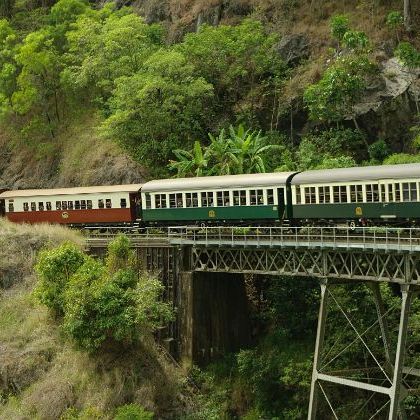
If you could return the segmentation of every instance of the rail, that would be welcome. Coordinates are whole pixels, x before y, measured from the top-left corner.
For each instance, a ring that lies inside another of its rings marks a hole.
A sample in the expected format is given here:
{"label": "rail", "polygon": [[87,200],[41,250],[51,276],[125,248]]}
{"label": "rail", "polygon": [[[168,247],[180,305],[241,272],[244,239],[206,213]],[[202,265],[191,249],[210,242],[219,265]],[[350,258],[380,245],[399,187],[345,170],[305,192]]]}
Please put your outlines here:
{"label": "rail", "polygon": [[[420,228],[383,228],[361,227],[354,230],[344,227],[243,227],[209,226],[205,227],[191,226],[176,226],[160,228],[149,227],[130,232],[130,238],[134,246],[147,246],[160,245],[172,246],[176,245],[209,246],[280,247],[331,248],[364,249],[373,249],[402,252],[420,252]],[[87,240],[87,245],[92,247],[105,245],[114,238],[116,233],[89,233]]]}

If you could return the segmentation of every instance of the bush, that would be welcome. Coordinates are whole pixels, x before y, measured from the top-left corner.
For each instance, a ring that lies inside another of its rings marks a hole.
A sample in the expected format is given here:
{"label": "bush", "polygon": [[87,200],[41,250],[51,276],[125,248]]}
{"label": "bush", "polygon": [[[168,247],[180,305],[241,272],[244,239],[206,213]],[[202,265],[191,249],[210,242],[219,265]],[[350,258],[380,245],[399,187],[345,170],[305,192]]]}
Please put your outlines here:
{"label": "bush", "polygon": [[369,40],[367,36],[364,32],[360,31],[348,31],[344,34],[343,38],[343,42],[346,47],[357,50],[362,50],[367,48],[369,44]]}
{"label": "bush", "polygon": [[411,43],[407,42],[401,42],[398,46],[394,52],[395,56],[398,57],[401,62],[409,68],[413,68],[420,67],[420,54],[417,50]]}
{"label": "bush", "polygon": [[65,243],[57,248],[50,250],[45,250],[40,253],[38,259],[35,269],[38,275],[38,282],[36,287],[34,293],[38,300],[59,315],[63,314],[64,310],[64,294],[71,277],[85,262],[87,257],[76,245],[69,243]]}
{"label": "bush", "polygon": [[116,413],[114,420],[152,420],[154,417],[154,413],[147,411],[141,406],[137,404],[128,404],[117,408]]}
{"label": "bush", "polygon": [[161,301],[163,286],[160,281],[147,274],[138,275],[135,265],[134,255],[130,249],[129,239],[120,235],[109,245],[106,264],[87,256],[73,246],[67,244],[56,249],[41,254],[36,268],[40,275],[37,291],[40,301],[55,311],[64,315],[63,328],[67,334],[80,348],[92,352],[98,349],[106,343],[119,347],[131,345],[173,318],[170,305]]}
{"label": "bush", "polygon": [[368,151],[370,158],[374,161],[381,162],[389,155],[390,151],[390,150],[387,144],[384,140],[378,140],[369,146]]}
{"label": "bush", "polygon": [[345,15],[336,15],[331,18],[330,23],[330,27],[332,36],[338,40],[340,42],[341,42],[343,38],[345,33],[349,30],[349,20],[347,16]]}

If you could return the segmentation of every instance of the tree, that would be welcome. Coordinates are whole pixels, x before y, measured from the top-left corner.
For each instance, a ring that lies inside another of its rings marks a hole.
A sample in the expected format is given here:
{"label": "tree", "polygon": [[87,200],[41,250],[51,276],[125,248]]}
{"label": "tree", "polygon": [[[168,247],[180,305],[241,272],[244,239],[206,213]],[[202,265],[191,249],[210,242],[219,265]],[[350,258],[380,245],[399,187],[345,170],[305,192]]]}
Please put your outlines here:
{"label": "tree", "polygon": [[213,85],[218,111],[225,116],[239,114],[243,120],[255,113],[255,109],[265,98],[269,99],[276,87],[279,79],[285,75],[286,67],[274,49],[279,37],[266,34],[262,22],[250,19],[245,19],[238,25],[234,26],[220,25],[216,27],[203,25],[198,33],[186,35],[183,42],[177,48],[195,65],[197,74]]}
{"label": "tree", "polygon": [[349,20],[347,16],[345,15],[336,15],[331,18],[330,23],[330,28],[332,36],[337,40],[340,45],[341,42],[345,34],[349,29]]}
{"label": "tree", "polygon": [[0,17],[4,17],[8,18],[12,17],[12,15],[14,7],[16,0],[2,0],[0,3]]}
{"label": "tree", "polygon": [[404,20],[404,19],[400,12],[396,11],[391,11],[387,16],[386,23],[388,27],[394,31],[398,42],[400,41],[399,31],[402,26],[403,26]]}
{"label": "tree", "polygon": [[411,22],[412,18],[411,7],[411,0],[404,0],[404,24],[405,28],[407,31],[411,31]]}
{"label": "tree", "polygon": [[141,71],[131,76],[125,76],[117,79],[113,96],[109,101],[110,115],[103,125],[103,132],[108,136],[117,140],[127,147],[138,161],[145,163],[151,168],[157,169],[167,163],[174,149],[192,145],[194,137],[201,135],[211,115],[211,101],[213,94],[212,86],[201,77],[197,76],[194,66],[189,63],[189,59],[179,52],[165,49],[161,49],[149,57],[142,67]]}
{"label": "tree", "polygon": [[347,117],[354,118],[353,111],[353,107],[360,98],[366,86],[366,78],[375,72],[376,68],[366,56],[351,55],[340,59],[329,68],[318,83],[310,86],[304,91],[304,100],[309,111],[309,115],[311,119],[321,121],[339,121]]}
{"label": "tree", "polygon": [[407,42],[401,42],[399,44],[394,52],[395,56],[398,57],[401,62],[405,65],[410,68],[415,68],[420,67],[420,53],[411,43]]}
{"label": "tree", "polygon": [[141,70],[145,62],[162,44],[162,28],[158,25],[146,25],[141,17],[131,13],[130,9],[114,11],[108,7],[101,10],[80,16],[72,27],[73,29],[66,34],[69,45],[69,52],[66,56],[67,67],[62,74],[62,79],[68,90],[86,95],[86,91],[90,93],[95,101],[104,108],[115,87],[115,81],[119,78],[125,76],[129,77]]}
{"label": "tree", "polygon": [[208,165],[207,152],[203,152],[203,149],[199,141],[195,141],[192,151],[181,150],[181,149],[174,150],[174,154],[178,160],[171,160],[168,166],[170,170],[177,170],[177,177],[202,176],[205,172]]}

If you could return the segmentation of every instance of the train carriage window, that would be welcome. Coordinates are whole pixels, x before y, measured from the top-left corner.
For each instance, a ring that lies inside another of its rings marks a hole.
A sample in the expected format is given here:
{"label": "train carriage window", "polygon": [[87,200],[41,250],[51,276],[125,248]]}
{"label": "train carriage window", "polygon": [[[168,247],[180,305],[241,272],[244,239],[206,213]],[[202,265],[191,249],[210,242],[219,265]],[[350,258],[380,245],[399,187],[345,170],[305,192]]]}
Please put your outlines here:
{"label": "train carriage window", "polygon": [[274,189],[267,189],[267,205],[274,205]]}
{"label": "train carriage window", "polygon": [[87,209],[91,209],[93,208],[92,201],[93,200],[87,200]]}
{"label": "train carriage window", "polygon": [[80,210],[81,206],[80,202],[81,201],[77,200],[75,202],[75,208],[76,210]]}
{"label": "train carriage window", "polygon": [[80,200],[81,208],[82,210],[86,210],[86,200]]}
{"label": "train carriage window", "polygon": [[112,204],[111,199],[106,199],[105,204],[105,205],[107,209],[111,209],[112,208]]}
{"label": "train carriage window", "polygon": [[345,186],[334,186],[333,189],[333,197],[334,203],[347,203],[348,199],[347,198],[347,187]]}
{"label": "train carriage window", "polygon": [[14,200],[9,200],[8,203],[8,211],[10,212],[14,212]]}
{"label": "train carriage window", "polygon": [[330,187],[328,186],[320,186],[319,188],[318,186],[319,199],[319,203],[322,204],[329,204],[330,202]]}
{"label": "train carriage window", "polygon": [[68,201],[68,208],[69,210],[73,210],[73,201]]}
{"label": "train carriage window", "polygon": [[151,194],[147,193],[145,195],[145,203],[146,209],[151,209]]}
{"label": "train carriage window", "polygon": [[369,202],[378,202],[380,201],[379,192],[379,188],[378,184],[367,184],[366,187],[366,201]]}
{"label": "train carriage window", "polygon": [[250,205],[263,205],[264,203],[263,194],[263,190],[250,190]]}
{"label": "train carriage window", "polygon": [[25,202],[24,201],[23,206],[24,211],[29,211],[29,203]]}
{"label": "train carriage window", "polygon": [[363,202],[363,190],[362,185],[350,185],[350,202],[355,203],[359,203]]}
{"label": "train carriage window", "polygon": [[302,203],[301,198],[301,190],[300,186],[296,186],[296,204],[300,204]]}
{"label": "train carriage window", "polygon": [[62,207],[61,205],[62,210],[67,210],[67,201],[62,201]]}
{"label": "train carriage window", "polygon": [[395,188],[395,200],[396,202],[400,202],[401,200],[401,190],[400,185],[401,184],[398,183],[394,184]]}
{"label": "train carriage window", "polygon": [[175,194],[169,194],[169,204],[170,208],[176,208],[176,199]]}
{"label": "train carriage window", "polygon": [[155,197],[155,208],[157,209],[162,208],[166,208],[166,194],[156,194]]}
{"label": "train carriage window", "polygon": [[35,202],[31,202],[31,211],[36,211],[36,203]]}
{"label": "train carriage window", "polygon": [[233,205],[236,206],[246,206],[246,191],[242,190],[236,190],[234,191],[233,192]]}
{"label": "train carriage window", "polygon": [[410,201],[410,196],[409,183],[402,183],[402,201],[407,202],[405,201]]}
{"label": "train carriage window", "polygon": [[198,193],[186,193],[186,207],[198,207]]}
{"label": "train carriage window", "polygon": [[123,208],[127,208],[127,200],[125,198],[121,198],[120,201],[120,207]]}
{"label": "train carriage window", "polygon": [[229,192],[227,191],[218,191],[217,194],[217,206],[221,207],[226,206],[230,206],[230,199]]}
{"label": "train carriage window", "polygon": [[306,187],[304,188],[305,200],[305,204],[315,204],[316,202],[316,187]]}
{"label": "train carriage window", "polygon": [[381,200],[382,202],[386,202],[387,201],[386,198],[386,188],[387,186],[383,184],[381,184],[379,185]]}
{"label": "train carriage window", "polygon": [[417,201],[417,184],[415,182],[411,182],[410,185],[410,200],[413,201]]}
{"label": "train carriage window", "polygon": [[43,211],[44,209],[44,204],[43,202],[39,202],[38,205],[38,209],[39,211]]}
{"label": "train carriage window", "polygon": [[52,209],[52,203],[50,202],[46,202],[46,209],[47,211],[51,211]]}
{"label": "train carriage window", "polygon": [[56,201],[56,210],[61,210],[61,201]]}
{"label": "train carriage window", "polygon": [[202,207],[211,207],[214,205],[213,198],[213,192],[203,192],[201,193]]}
{"label": "train carriage window", "polygon": [[104,204],[104,200],[102,199],[98,199],[98,207],[99,209],[103,209],[105,207]]}

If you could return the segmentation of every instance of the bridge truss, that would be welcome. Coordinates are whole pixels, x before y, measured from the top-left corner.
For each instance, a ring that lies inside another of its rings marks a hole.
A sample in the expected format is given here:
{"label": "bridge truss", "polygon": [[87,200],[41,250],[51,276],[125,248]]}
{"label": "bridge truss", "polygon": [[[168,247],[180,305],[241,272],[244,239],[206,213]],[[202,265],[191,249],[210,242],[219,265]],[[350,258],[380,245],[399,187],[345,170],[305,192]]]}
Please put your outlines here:
{"label": "bridge truss", "polygon": [[[331,412],[331,418],[359,418],[356,413],[368,405],[375,395],[379,395],[381,403],[370,418],[406,419],[406,414],[401,401],[411,393],[419,393],[420,368],[406,366],[404,362],[407,351],[407,338],[410,327],[409,318],[413,298],[418,294],[420,282],[420,229],[359,229],[355,232],[344,228],[308,228],[302,229],[263,227],[252,228],[224,227],[176,227],[164,229],[146,229],[140,234],[132,235],[134,247],[147,249],[146,268],[163,270],[168,297],[176,301],[174,279],[180,271],[242,273],[318,278],[320,282],[320,303],[311,386],[308,419],[315,419],[320,398]],[[355,318],[358,314],[349,314],[334,292],[336,284],[352,285],[356,282],[365,282],[370,287],[377,316],[375,323],[361,329]],[[369,393],[364,401],[351,415],[341,413],[328,394],[329,387],[335,385]],[[328,308],[333,306],[341,314],[345,329],[353,332],[355,338],[340,348],[329,348],[325,344],[328,338]],[[359,369],[349,367],[345,373],[334,368],[334,362],[354,345],[362,345],[372,364]],[[385,309],[381,289],[383,283],[394,283],[400,290],[399,305]],[[382,355],[374,354],[367,335],[373,332],[382,340]],[[388,320],[399,309],[399,320],[394,339]],[[89,246],[95,246],[108,239],[102,236],[90,238]],[[409,349],[420,348],[420,343],[413,343]]]}

